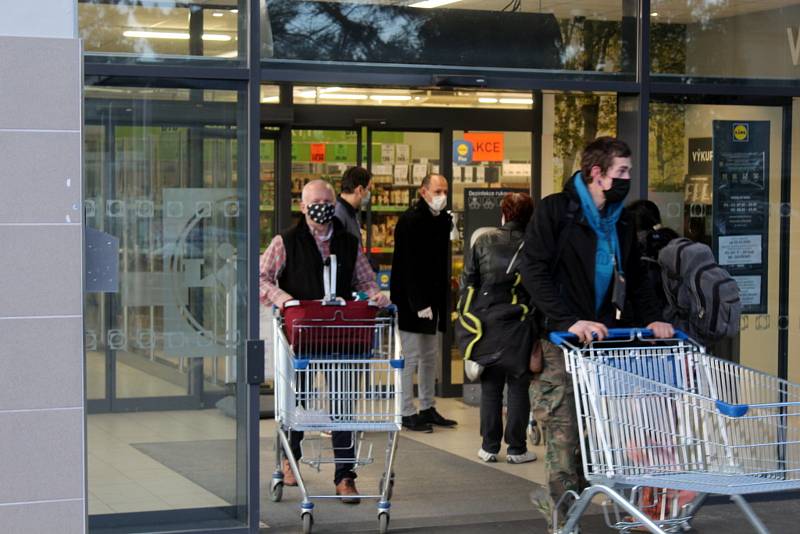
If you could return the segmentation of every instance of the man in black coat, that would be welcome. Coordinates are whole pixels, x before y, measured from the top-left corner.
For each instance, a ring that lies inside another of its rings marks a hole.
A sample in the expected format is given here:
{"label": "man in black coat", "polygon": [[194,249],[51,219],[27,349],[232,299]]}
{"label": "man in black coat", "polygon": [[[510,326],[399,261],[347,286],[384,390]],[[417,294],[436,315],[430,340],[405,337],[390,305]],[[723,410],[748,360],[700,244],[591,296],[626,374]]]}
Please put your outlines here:
{"label": "man in black coat", "polygon": [[647,325],[659,339],[674,336],[672,326],[664,322],[652,287],[646,283],[640,265],[640,253],[633,224],[622,205],[630,184],[631,151],[623,141],[609,137],[601,137],[589,144],[583,151],[580,170],[566,183],[562,192],[547,196],[538,204],[527,230],[520,269],[524,285],[542,320],[543,371],[534,377],[532,387],[533,409],[536,420],[544,427],[549,490],[549,495],[538,495],[536,504],[549,519],[555,502],[568,490],[580,492],[583,483],[579,474],[578,435],[572,381],[565,369],[564,355],[560,348],[545,339],[551,331],[569,331],[583,343],[608,336],[608,327],[619,326],[619,319],[626,302],[635,309],[639,325]]}
{"label": "man in black coat", "polygon": [[[446,211],[448,184],[443,176],[431,173],[423,179],[419,192],[420,197],[415,205],[402,214],[395,228],[395,246],[390,283],[391,299],[397,307],[401,342],[405,364],[402,376],[403,398],[403,426],[414,431],[432,432],[432,425],[448,427],[456,425],[456,421],[443,418],[434,407],[435,367],[441,340],[436,333],[445,331],[448,318],[447,297],[449,291],[448,264],[452,218]],[[413,391],[413,374],[418,370],[419,414],[414,406]]]}

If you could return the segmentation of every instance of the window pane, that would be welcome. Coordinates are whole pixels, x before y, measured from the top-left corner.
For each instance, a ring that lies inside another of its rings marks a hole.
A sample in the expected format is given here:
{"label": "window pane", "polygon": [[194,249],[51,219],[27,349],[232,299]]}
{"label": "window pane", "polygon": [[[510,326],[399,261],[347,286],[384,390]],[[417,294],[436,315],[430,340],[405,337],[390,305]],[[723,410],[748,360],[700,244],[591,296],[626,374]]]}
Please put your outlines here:
{"label": "window pane", "polygon": [[636,2],[597,2],[593,1],[553,2],[459,0],[434,6],[427,2],[399,0],[337,1],[262,0],[263,40],[262,59],[395,64],[436,65],[577,71],[601,73],[632,73],[635,64]]}
{"label": "window pane", "polygon": [[651,5],[651,71],[656,74],[685,75],[703,77],[797,79],[797,67],[800,62],[800,27],[788,21],[797,21],[800,16],[800,2],[790,0],[774,2],[697,1],[693,0],[652,0]]}
{"label": "window pane", "polygon": [[245,421],[243,362],[246,333],[247,295],[246,198],[245,162],[239,158],[239,146],[245,135],[243,91],[86,86],[85,207],[88,251],[101,249],[119,285],[94,291],[86,296],[87,386],[91,403],[87,418],[90,527],[127,528],[112,514],[214,507],[232,525],[240,525],[246,516],[246,461],[243,450]]}
{"label": "window pane", "polygon": [[246,56],[246,4],[245,0],[201,0],[187,1],[167,0],[156,2],[132,2],[128,0],[78,0],[79,29],[86,53],[98,55],[128,56],[138,59],[160,59],[193,56],[226,60],[244,60]]}
{"label": "window pane", "polygon": [[[718,105],[686,102],[676,104],[650,103],[650,132],[649,199],[658,204],[663,224],[681,235],[708,245],[714,250],[717,260],[739,283],[743,311],[740,337],[709,348],[712,354],[733,359],[771,374],[778,374],[780,219],[777,215],[781,192],[781,151],[783,120],[781,107]],[[753,135],[734,139],[732,127],[741,125]]]}
{"label": "window pane", "polygon": [[615,94],[590,93],[544,93],[543,98],[544,113],[543,136],[543,144],[544,150],[552,146],[553,159],[545,158],[542,164],[542,196],[561,191],[564,183],[580,168],[580,155],[585,145],[597,137],[607,135],[616,136],[617,110],[617,98]]}

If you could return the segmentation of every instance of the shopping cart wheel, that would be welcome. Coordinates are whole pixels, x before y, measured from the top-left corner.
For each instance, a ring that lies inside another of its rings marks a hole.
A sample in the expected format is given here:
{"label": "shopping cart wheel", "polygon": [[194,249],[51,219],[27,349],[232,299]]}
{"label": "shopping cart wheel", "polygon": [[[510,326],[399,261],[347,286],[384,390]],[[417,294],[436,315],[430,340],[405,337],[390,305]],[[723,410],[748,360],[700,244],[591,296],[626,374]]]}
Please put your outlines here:
{"label": "shopping cart wheel", "polygon": [[270,487],[270,498],[272,502],[280,502],[282,498],[284,485],[283,481],[279,479],[272,479]]}
{"label": "shopping cart wheel", "polygon": [[536,446],[540,445],[542,438],[541,429],[535,421],[532,421],[528,429],[528,433],[529,439],[532,445]]}
{"label": "shopping cart wheel", "polygon": [[313,516],[311,512],[303,512],[302,514],[303,534],[309,534],[312,532],[313,522]]}
{"label": "shopping cart wheel", "polygon": [[388,528],[390,517],[388,512],[379,512],[378,516],[379,534],[385,534],[388,532]]}
{"label": "shopping cart wheel", "polygon": [[[387,501],[391,500],[394,484],[394,473],[392,473],[389,479],[389,486],[386,498]],[[384,486],[385,482],[385,475],[382,475],[379,484],[379,493],[383,493]]]}

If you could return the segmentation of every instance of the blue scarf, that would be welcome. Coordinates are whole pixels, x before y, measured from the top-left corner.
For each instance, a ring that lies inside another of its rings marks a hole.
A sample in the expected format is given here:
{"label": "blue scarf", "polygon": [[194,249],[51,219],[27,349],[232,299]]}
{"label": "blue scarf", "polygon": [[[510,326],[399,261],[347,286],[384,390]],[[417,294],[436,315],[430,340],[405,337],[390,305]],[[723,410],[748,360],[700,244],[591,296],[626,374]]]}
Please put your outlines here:
{"label": "blue scarf", "polygon": [[621,202],[606,204],[603,215],[597,208],[585,184],[580,171],[574,177],[573,182],[581,203],[583,213],[588,223],[597,235],[597,244],[595,262],[595,310],[599,312],[612,280],[614,268],[613,258],[616,257],[617,270],[622,273],[621,253],[616,229],[616,225],[623,207]]}

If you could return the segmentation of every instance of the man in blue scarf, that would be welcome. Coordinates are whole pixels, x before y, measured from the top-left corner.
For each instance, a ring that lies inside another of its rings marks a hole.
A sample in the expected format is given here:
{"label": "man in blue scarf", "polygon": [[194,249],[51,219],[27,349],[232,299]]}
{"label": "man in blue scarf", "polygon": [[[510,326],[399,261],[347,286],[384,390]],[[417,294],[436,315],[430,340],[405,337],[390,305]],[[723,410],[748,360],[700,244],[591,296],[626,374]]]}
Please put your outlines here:
{"label": "man in blue scarf", "polygon": [[[532,404],[536,420],[544,427],[549,494],[537,495],[536,504],[549,520],[554,504],[567,490],[580,491],[584,482],[580,472],[579,444],[572,381],[566,372],[562,350],[545,339],[551,331],[570,331],[582,342],[606,337],[610,326],[648,326],[658,338],[670,338],[674,333],[672,326],[664,322],[656,296],[640,267],[640,255],[634,227],[622,206],[630,186],[631,150],[623,141],[610,137],[601,137],[590,143],[582,152],[581,169],[570,178],[561,192],[545,197],[537,207],[526,234],[520,273],[541,320],[543,369],[534,379],[532,386]],[[638,323],[623,325],[620,320],[621,312],[627,301]]]}

